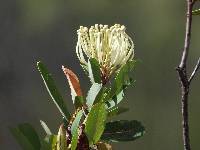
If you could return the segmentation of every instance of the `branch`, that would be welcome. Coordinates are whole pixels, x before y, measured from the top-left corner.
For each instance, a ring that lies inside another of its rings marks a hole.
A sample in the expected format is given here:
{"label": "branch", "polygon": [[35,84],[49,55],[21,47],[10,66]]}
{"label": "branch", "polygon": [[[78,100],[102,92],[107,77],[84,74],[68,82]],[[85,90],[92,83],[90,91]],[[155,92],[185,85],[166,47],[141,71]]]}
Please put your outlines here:
{"label": "branch", "polygon": [[192,16],[192,12],[193,4],[194,4],[193,0],[187,0],[187,14],[186,27],[184,47],[181,60],[179,67],[181,70],[186,67],[187,60],[189,51],[190,44],[191,38],[191,32]]}
{"label": "branch", "polygon": [[200,68],[200,56],[195,67],[189,79],[189,83],[191,83],[191,82],[195,76],[197,72]]}
{"label": "branch", "polygon": [[181,85],[181,93],[182,91],[181,98],[182,117],[182,126],[183,134],[184,150],[191,150],[189,133],[189,129],[188,106],[188,100],[190,85],[190,83],[195,74],[199,67],[199,63],[197,63],[197,67],[195,67],[194,71],[191,76],[191,80],[188,79],[187,72],[187,62],[190,45],[191,37],[192,19],[192,12],[193,6],[195,2],[194,0],[187,0],[187,15],[186,22],[185,37],[184,48],[182,54],[181,60],[179,65],[176,70],[177,70],[179,77],[179,78]]}

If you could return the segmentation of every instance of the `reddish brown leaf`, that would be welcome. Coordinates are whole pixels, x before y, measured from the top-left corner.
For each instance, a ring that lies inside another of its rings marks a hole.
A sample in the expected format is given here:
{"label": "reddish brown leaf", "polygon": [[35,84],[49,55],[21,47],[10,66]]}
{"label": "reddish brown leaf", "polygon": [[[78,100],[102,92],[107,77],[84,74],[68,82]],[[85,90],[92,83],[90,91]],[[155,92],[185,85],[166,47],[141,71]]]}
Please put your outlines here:
{"label": "reddish brown leaf", "polygon": [[79,80],[75,73],[73,73],[70,69],[66,68],[63,66],[62,67],[62,68],[68,80],[68,82],[70,86],[72,94],[74,94],[76,96],[82,96],[82,92],[80,86]]}

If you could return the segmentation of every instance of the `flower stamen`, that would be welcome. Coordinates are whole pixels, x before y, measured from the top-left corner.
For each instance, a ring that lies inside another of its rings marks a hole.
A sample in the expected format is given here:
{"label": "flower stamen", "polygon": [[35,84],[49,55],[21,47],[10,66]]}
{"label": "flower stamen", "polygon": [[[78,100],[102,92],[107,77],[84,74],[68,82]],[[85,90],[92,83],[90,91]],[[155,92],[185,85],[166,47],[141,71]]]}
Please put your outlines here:
{"label": "flower stamen", "polygon": [[76,48],[76,52],[79,59],[82,65],[86,65],[87,67],[87,62],[84,55],[88,58],[95,58],[99,63],[101,68],[101,72],[105,79],[109,78],[112,73],[118,71],[121,67],[125,65],[127,61],[132,60],[134,56],[134,44],[132,40],[126,33],[126,28],[124,25],[116,24],[114,26],[108,27],[108,25],[96,24],[95,25],[90,27],[89,29],[86,27],[80,26],[80,29],[77,31],[78,35],[78,40]]}

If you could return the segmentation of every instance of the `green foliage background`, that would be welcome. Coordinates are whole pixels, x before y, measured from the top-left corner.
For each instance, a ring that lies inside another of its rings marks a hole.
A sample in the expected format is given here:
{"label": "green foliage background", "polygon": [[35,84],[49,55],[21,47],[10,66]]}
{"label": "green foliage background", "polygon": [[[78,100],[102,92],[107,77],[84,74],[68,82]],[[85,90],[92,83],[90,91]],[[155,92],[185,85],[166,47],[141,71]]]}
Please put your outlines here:
{"label": "green foliage background", "polygon": [[[119,23],[127,25],[127,31],[134,41],[136,45],[135,51],[136,55],[141,61],[136,67],[134,76],[137,81],[134,88],[129,88],[126,95],[127,102],[123,102],[122,106],[128,106],[131,110],[115,119],[133,119],[140,120],[145,126],[147,131],[145,136],[134,142],[126,143],[118,143],[114,145],[114,149],[162,150],[167,150],[182,149],[180,97],[180,90],[177,81],[177,75],[174,69],[178,63],[180,58],[180,53],[183,46],[185,21],[185,0],[178,1],[156,0],[147,1],[135,0],[46,0],[18,0],[16,1],[8,0],[6,1],[1,1],[0,10],[0,119],[0,149],[20,149],[14,138],[9,134],[8,126],[15,126],[22,122],[28,122],[35,126],[38,131],[44,133],[39,121],[41,119],[48,123],[49,127],[56,133],[60,123],[59,112],[51,101],[36,69],[36,60],[42,60],[47,65],[54,77],[59,89],[65,97],[65,102],[72,106],[70,91],[60,65],[66,65],[78,74],[84,90],[89,88],[89,81],[81,69],[75,53],[75,49],[77,38],[76,31],[80,25],[90,26],[96,23],[109,24]],[[190,114],[191,140],[192,148],[196,150],[200,147],[199,140],[200,125],[199,114],[200,96],[199,92],[200,84],[200,74],[192,84],[192,90],[190,98]],[[193,25],[193,32],[189,66],[192,68],[197,59],[200,54],[200,43],[199,45],[200,31],[199,27],[200,21],[200,17],[195,15]]]}

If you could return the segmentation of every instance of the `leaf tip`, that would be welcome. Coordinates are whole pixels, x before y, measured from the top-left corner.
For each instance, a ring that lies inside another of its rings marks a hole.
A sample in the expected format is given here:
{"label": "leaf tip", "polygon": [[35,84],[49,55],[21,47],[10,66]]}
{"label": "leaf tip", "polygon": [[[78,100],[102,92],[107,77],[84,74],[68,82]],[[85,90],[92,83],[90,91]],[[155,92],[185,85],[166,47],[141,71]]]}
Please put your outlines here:
{"label": "leaf tip", "polygon": [[41,61],[37,61],[37,65],[38,67],[41,63]]}
{"label": "leaf tip", "polygon": [[61,67],[63,71],[66,69],[64,65],[61,66],[63,67]]}

